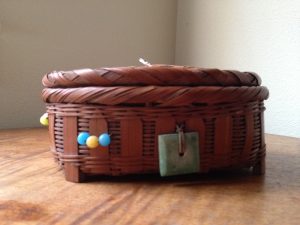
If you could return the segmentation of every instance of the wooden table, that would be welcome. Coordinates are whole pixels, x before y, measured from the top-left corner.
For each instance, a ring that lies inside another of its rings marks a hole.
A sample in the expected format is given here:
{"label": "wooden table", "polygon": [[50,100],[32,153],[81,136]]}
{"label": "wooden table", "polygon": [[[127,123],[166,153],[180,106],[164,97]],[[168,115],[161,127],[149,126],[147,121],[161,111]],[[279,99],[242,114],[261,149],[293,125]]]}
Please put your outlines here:
{"label": "wooden table", "polygon": [[57,225],[70,224],[74,225],[83,224],[100,224],[107,225],[111,224],[166,225],[196,224],[229,225],[252,225],[256,224],[285,225],[300,225],[300,139],[271,135],[266,135],[267,145],[267,169],[265,177],[254,176],[248,171],[210,173],[206,175],[190,176],[162,179],[155,175],[123,177],[119,178],[99,177],[88,183],[77,184],[64,181],[63,174],[55,163],[48,149],[49,141],[47,131],[43,129],[0,130],[0,224],[26,224]]}

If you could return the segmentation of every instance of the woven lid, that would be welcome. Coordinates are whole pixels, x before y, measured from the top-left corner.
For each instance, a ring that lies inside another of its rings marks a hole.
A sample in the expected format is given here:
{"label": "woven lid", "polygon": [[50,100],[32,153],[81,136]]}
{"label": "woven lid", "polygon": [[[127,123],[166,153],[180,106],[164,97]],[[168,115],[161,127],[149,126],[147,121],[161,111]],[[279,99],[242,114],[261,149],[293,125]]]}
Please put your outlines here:
{"label": "woven lid", "polygon": [[260,77],[256,74],[252,72],[241,72],[233,70],[205,69],[194,67],[167,65],[152,65],[154,66],[126,67],[103,68],[95,69],[83,69],[68,71],[55,71],[45,75],[42,81],[44,86],[50,88],[78,87],[99,86],[148,86],[152,85],[159,86],[238,86],[259,86],[261,83]]}
{"label": "woven lid", "polygon": [[44,76],[43,81],[44,89],[42,93],[43,100],[48,103],[65,103],[88,104],[113,105],[127,104],[134,105],[141,104],[161,106],[183,106],[198,104],[210,104],[240,102],[253,101],[261,101],[268,98],[269,93],[266,87],[260,86],[261,80],[257,74],[250,72],[241,72],[230,70],[206,69],[191,67],[167,65],[152,65],[154,66],[130,67],[123,67],[92,69],[86,69],[67,71],[53,72]]}

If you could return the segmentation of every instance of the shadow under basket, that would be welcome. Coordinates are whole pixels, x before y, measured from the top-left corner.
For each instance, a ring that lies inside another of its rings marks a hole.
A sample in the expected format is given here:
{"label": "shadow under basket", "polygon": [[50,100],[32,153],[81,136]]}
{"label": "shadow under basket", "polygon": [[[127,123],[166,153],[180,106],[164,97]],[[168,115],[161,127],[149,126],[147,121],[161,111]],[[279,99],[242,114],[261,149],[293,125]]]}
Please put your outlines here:
{"label": "shadow under basket", "polygon": [[[160,165],[158,139],[159,135],[176,133],[176,127],[183,126],[184,133],[196,132],[198,136],[199,158],[199,167],[196,171],[200,173],[215,169],[228,168],[248,168],[253,167],[254,174],[263,174],[265,167],[265,155],[266,149],[264,137],[264,107],[263,100],[268,98],[268,90],[260,85],[259,77],[253,73],[243,73],[234,71],[206,70],[197,68],[159,65],[151,67],[102,68],[95,70],[85,70],[62,72],[55,72],[45,75],[43,83],[46,88],[43,91],[43,98],[46,103],[49,121],[49,129],[51,144],[51,149],[57,162],[64,169],[66,180],[74,182],[83,182],[86,175],[109,175],[116,176],[130,174],[158,173]],[[90,149],[85,145],[79,145],[76,138],[80,132],[87,132],[97,136],[105,132],[111,134],[111,144],[106,147],[100,146],[94,149]],[[168,74],[158,82],[164,83],[159,85],[152,78],[158,74]],[[144,80],[136,82],[138,72]],[[184,74],[184,79],[179,75]]]}

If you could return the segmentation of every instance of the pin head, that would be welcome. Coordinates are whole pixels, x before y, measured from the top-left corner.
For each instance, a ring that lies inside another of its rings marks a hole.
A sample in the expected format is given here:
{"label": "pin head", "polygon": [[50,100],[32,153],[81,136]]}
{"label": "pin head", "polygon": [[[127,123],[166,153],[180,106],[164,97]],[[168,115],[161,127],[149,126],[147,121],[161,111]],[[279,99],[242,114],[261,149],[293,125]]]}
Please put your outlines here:
{"label": "pin head", "polygon": [[105,147],[109,145],[111,141],[110,135],[106,133],[104,133],[99,136],[99,141],[100,145]]}

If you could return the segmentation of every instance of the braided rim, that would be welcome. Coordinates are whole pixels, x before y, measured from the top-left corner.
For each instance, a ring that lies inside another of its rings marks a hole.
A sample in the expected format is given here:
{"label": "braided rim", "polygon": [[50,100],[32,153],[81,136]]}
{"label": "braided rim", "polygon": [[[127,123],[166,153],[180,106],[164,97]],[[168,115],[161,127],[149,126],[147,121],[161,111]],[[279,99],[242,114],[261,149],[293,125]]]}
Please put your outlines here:
{"label": "braided rim", "polygon": [[260,101],[267,99],[269,95],[269,92],[267,88],[263,86],[253,87],[225,87],[209,86],[205,87],[199,86],[195,87],[177,86],[163,87],[165,86],[131,86],[129,87],[119,86],[113,87],[93,87],[71,88],[45,88],[42,93],[43,100],[48,103],[75,103],[80,104],[85,103],[107,105],[130,104],[148,104],[146,103],[154,104],[158,106],[179,106],[205,103],[205,104],[228,103],[235,102]]}
{"label": "braided rim", "polygon": [[241,72],[233,70],[203,69],[203,68],[169,65],[152,65],[154,66],[126,67],[105,68],[93,69],[84,69],[68,71],[55,71],[44,76],[42,82],[45,87],[52,88],[75,87],[100,86],[147,86],[151,85],[160,86],[239,86],[261,86],[261,80],[259,76],[252,72]]}

